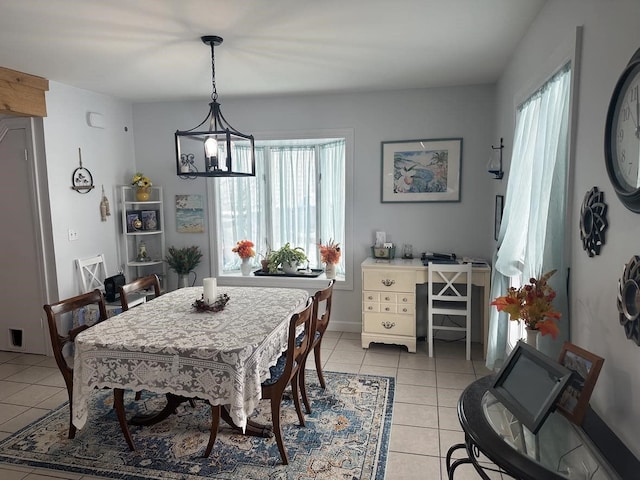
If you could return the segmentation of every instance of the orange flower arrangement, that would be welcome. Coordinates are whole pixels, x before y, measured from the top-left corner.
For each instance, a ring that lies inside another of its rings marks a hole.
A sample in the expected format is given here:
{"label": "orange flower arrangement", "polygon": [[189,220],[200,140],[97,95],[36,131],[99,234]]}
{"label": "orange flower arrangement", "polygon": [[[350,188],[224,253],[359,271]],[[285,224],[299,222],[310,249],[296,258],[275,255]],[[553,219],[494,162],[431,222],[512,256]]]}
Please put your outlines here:
{"label": "orange flower arrangement", "polygon": [[232,252],[237,253],[239,257],[243,259],[253,257],[255,256],[254,243],[249,240],[242,240],[237,242],[236,247],[232,248]]}
{"label": "orange flower arrangement", "polygon": [[510,320],[518,321],[522,320],[527,328],[540,331],[542,335],[550,334],[555,339],[559,331],[556,321],[560,318],[561,314],[554,309],[552,302],[556,295],[555,291],[547,284],[548,280],[557,270],[553,270],[538,278],[530,278],[529,283],[518,288],[510,287],[506,295],[497,298],[490,304],[497,307],[498,311],[504,311],[510,315]]}
{"label": "orange flower arrangement", "polygon": [[339,243],[334,243],[331,238],[330,241],[325,245],[319,244],[319,246],[321,257],[321,262],[329,264],[336,264],[340,261],[341,253]]}

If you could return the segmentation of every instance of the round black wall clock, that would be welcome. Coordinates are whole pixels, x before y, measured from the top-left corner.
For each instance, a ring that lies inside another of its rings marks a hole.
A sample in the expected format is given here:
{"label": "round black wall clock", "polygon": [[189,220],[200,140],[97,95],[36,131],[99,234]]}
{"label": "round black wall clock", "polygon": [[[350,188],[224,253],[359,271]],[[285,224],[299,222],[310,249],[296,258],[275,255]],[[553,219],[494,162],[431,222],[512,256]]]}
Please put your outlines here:
{"label": "round black wall clock", "polygon": [[625,266],[623,275],[619,280],[617,303],[620,323],[623,327],[627,338],[633,340],[636,344],[640,346],[640,257],[635,254]]}
{"label": "round black wall clock", "polygon": [[604,150],[607,173],[617,195],[625,206],[632,211],[640,214],[640,99],[639,95],[640,83],[640,48],[632,57],[620,76],[612,94],[607,114],[605,129]]}
{"label": "round black wall clock", "polygon": [[608,227],[607,216],[607,206],[604,202],[604,193],[599,191],[595,186],[587,192],[582,204],[580,216],[580,236],[583,244],[583,248],[590,257],[600,254],[601,247],[605,242],[605,233]]}

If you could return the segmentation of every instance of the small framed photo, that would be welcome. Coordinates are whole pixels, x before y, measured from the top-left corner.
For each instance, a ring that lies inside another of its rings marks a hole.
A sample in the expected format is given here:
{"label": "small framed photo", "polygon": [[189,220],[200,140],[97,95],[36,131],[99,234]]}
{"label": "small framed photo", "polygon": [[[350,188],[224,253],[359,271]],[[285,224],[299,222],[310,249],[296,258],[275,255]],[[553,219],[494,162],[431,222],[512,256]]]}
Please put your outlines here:
{"label": "small framed photo", "polygon": [[127,231],[128,233],[141,231],[143,229],[143,225],[141,216],[141,212],[136,210],[129,210],[126,212],[127,226]]}
{"label": "small framed photo", "polygon": [[154,210],[142,210],[141,213],[141,218],[143,226],[143,230],[148,231],[156,231],[160,229],[158,221],[159,216],[158,211]]}
{"label": "small framed photo", "polygon": [[382,176],[381,199],[382,203],[391,202],[456,202],[460,200],[461,159],[462,153],[462,138],[450,138],[382,142]]}
{"label": "small framed photo", "polygon": [[589,404],[589,400],[604,361],[604,359],[573,344],[565,341],[562,348],[558,362],[573,372],[572,373],[570,380],[557,403],[557,409],[570,420],[577,425],[581,424]]}
{"label": "small framed photo", "polygon": [[494,239],[497,241],[499,237],[504,207],[504,195],[496,195],[495,198],[494,224]]}

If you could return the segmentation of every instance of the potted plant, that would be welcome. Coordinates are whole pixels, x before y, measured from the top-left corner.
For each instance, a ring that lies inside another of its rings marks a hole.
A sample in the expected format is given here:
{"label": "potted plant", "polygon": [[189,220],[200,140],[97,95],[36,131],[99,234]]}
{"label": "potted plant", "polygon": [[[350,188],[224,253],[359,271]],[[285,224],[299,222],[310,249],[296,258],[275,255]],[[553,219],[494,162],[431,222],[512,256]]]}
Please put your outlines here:
{"label": "potted plant", "polygon": [[278,250],[271,251],[268,255],[269,273],[275,273],[280,265],[285,272],[286,273],[296,273],[299,265],[308,260],[303,248],[299,247],[292,248],[288,242]]}
{"label": "potted plant", "polygon": [[[189,286],[189,275],[199,264],[203,255],[199,247],[194,245],[194,246],[178,248],[173,246],[169,247],[167,256],[164,258],[170,269],[174,270],[179,275],[179,288],[185,287]],[[195,285],[195,276],[193,282]]]}

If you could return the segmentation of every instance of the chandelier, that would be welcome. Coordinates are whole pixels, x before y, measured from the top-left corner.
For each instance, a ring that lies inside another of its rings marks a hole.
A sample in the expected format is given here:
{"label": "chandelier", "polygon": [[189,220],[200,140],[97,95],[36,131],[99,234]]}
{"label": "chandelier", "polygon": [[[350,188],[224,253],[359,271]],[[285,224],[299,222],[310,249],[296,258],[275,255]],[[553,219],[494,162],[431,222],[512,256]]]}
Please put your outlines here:
{"label": "chandelier", "polygon": [[[212,83],[212,92],[208,115],[199,125],[188,130],[179,130],[175,131],[176,163],[177,175],[184,178],[195,177],[238,177],[255,176],[255,148],[253,135],[244,134],[232,127],[222,114],[216,88],[214,47],[220,45],[223,40],[220,36],[201,36],[202,42],[211,47]],[[208,123],[208,130],[200,129]]]}

